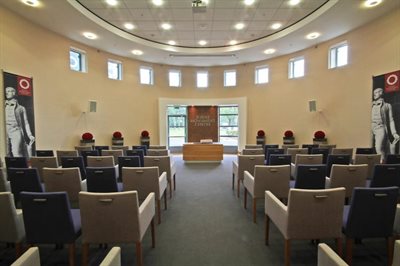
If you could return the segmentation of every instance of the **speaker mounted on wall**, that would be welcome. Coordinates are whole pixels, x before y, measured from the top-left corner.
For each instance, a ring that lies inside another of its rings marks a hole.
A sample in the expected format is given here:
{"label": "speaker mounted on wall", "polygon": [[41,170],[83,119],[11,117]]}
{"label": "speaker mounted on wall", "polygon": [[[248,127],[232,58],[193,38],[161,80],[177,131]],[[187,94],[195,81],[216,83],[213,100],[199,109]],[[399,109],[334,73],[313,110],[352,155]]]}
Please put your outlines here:
{"label": "speaker mounted on wall", "polygon": [[316,112],[317,110],[317,104],[316,100],[310,100],[309,103],[309,111],[312,112]]}
{"label": "speaker mounted on wall", "polygon": [[89,100],[88,105],[88,112],[97,112],[97,101],[93,100]]}

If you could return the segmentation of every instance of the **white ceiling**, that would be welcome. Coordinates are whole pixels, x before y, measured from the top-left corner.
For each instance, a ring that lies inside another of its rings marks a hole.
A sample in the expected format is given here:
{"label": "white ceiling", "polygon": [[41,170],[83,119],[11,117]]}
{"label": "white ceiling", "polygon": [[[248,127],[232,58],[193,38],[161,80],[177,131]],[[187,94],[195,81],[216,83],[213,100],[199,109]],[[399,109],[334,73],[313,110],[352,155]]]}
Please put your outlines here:
{"label": "white ceiling", "polygon": [[[120,0],[118,7],[108,7],[103,0],[73,0],[40,0],[40,7],[33,8],[25,5],[19,0],[1,0],[0,4],[31,21],[73,40],[117,55],[148,62],[172,65],[199,66],[232,65],[263,60],[301,50],[341,35],[400,7],[400,0],[384,0],[382,4],[374,8],[364,8],[361,0],[303,0],[298,7],[289,7],[286,0],[256,0],[255,7],[244,7],[241,0],[211,0],[205,12],[193,14],[190,0],[164,0],[165,4],[161,7],[154,7],[149,0]],[[286,27],[274,32],[269,27],[274,21],[279,21]],[[81,34],[86,31],[94,32],[98,37],[95,41],[87,39]],[[132,22],[137,28],[130,32],[122,27],[123,22]],[[310,41],[304,37],[311,32],[319,32],[322,36]],[[172,30],[166,31],[160,29],[160,22],[169,22],[172,26]],[[232,28],[237,21],[245,23],[245,28],[241,31]],[[197,41],[203,38],[210,42],[204,47],[199,47]],[[273,55],[267,55],[262,52],[270,48],[277,49]],[[232,39],[236,39],[240,44],[231,46],[226,44]],[[135,49],[143,51],[143,55],[137,56],[130,52]],[[166,44],[170,39],[177,42],[176,47]]]}

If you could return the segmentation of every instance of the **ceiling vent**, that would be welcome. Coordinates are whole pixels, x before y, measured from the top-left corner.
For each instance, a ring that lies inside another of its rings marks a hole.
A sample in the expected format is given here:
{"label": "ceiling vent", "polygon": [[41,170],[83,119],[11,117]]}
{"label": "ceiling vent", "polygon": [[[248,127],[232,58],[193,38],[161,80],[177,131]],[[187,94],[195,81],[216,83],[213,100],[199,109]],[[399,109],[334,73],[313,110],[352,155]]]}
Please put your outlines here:
{"label": "ceiling vent", "polygon": [[206,3],[201,0],[193,0],[192,3],[192,9],[193,13],[205,13],[206,11]]}

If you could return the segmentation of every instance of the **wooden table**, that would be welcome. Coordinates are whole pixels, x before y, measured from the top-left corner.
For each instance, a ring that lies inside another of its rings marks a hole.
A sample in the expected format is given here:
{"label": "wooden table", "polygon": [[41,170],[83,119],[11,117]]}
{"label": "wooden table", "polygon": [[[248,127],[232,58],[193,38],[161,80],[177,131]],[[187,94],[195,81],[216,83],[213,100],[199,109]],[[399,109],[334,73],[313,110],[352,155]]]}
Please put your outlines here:
{"label": "wooden table", "polygon": [[211,144],[189,143],[185,143],[187,144],[183,144],[183,160],[185,161],[202,162],[200,161],[211,162],[219,162],[224,159],[223,158],[223,146],[224,145],[215,143]]}

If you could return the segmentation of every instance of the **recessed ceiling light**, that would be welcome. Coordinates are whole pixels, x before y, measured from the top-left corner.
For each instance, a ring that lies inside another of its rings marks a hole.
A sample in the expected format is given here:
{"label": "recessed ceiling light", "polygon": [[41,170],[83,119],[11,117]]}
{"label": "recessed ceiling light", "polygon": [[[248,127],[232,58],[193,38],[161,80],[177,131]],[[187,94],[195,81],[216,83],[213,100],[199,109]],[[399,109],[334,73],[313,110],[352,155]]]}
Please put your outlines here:
{"label": "recessed ceiling light", "polygon": [[166,30],[170,30],[172,28],[171,24],[167,23],[162,23],[161,26],[162,29]]}
{"label": "recessed ceiling light", "polygon": [[162,0],[152,0],[152,2],[155,6],[159,6],[163,5],[164,1]]}
{"label": "recessed ceiling light", "polygon": [[239,42],[235,40],[231,40],[229,43],[229,45],[235,45]]}
{"label": "recessed ceiling light", "polygon": [[243,23],[237,23],[237,25],[236,23],[234,27],[236,28],[234,29],[241,30],[245,27],[245,24]]}
{"label": "recessed ceiling light", "polygon": [[302,0],[289,0],[288,4],[292,6],[298,5],[301,1]]}
{"label": "recessed ceiling light", "polygon": [[381,0],[367,0],[364,2],[364,6],[367,7],[373,7],[378,5],[383,1]]}
{"label": "recessed ceiling light", "polygon": [[273,24],[269,27],[272,29],[276,30],[282,27],[282,23],[281,23],[278,22]]}
{"label": "recessed ceiling light", "polygon": [[131,50],[132,54],[137,55],[141,55],[144,53],[140,50],[132,50],[132,52]]}
{"label": "recessed ceiling light", "polygon": [[97,39],[97,35],[91,32],[85,32],[83,33],[84,37],[86,37],[88,39]]}
{"label": "recessed ceiling light", "polygon": [[264,53],[267,54],[272,54],[276,52],[276,50],[272,48],[271,48],[264,50]]}
{"label": "recessed ceiling light", "polygon": [[203,46],[207,44],[207,41],[203,40],[201,40],[197,43],[202,46]]}
{"label": "recessed ceiling light", "polygon": [[23,3],[30,6],[35,7],[40,5],[39,1],[37,0],[22,0]]}
{"label": "recessed ceiling light", "polygon": [[115,6],[118,5],[118,1],[116,0],[106,0],[106,3],[111,6]]}
{"label": "recessed ceiling light", "polygon": [[209,0],[203,0],[202,2],[206,5],[208,5],[209,4]]}
{"label": "recessed ceiling light", "polygon": [[176,42],[172,40],[171,40],[167,42],[169,43],[167,44],[172,45],[176,45]]}
{"label": "recessed ceiling light", "polygon": [[255,0],[244,0],[244,4],[248,6],[252,5],[253,3],[254,5]]}
{"label": "recessed ceiling light", "polygon": [[125,23],[124,26],[126,29],[131,30],[135,28],[135,26],[131,23]]}
{"label": "recessed ceiling light", "polygon": [[320,35],[321,34],[317,32],[314,32],[310,33],[307,35],[306,36],[307,39],[315,39],[319,37]]}

